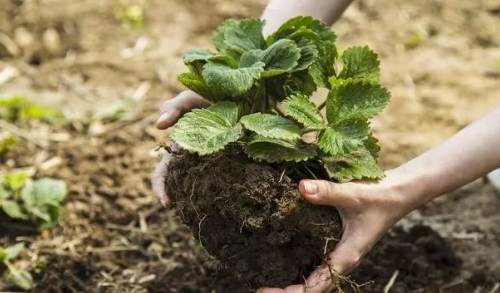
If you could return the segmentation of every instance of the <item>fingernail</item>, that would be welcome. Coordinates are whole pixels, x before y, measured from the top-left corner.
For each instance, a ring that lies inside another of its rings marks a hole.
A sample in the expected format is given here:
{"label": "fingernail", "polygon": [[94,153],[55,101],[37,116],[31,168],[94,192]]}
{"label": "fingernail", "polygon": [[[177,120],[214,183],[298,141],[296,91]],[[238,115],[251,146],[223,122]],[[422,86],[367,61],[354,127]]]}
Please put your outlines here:
{"label": "fingernail", "polygon": [[170,117],[171,113],[169,112],[166,112],[162,113],[158,119],[156,124],[158,125],[159,124],[166,120]]}
{"label": "fingernail", "polygon": [[303,182],[304,186],[305,192],[310,195],[316,194],[318,190],[317,185],[314,183],[310,181],[305,181]]}

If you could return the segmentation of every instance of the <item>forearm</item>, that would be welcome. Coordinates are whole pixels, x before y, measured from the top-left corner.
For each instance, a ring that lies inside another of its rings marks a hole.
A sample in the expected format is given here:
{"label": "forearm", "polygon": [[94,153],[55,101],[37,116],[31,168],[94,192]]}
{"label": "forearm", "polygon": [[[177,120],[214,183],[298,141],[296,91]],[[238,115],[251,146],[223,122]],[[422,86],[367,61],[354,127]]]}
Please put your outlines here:
{"label": "forearm", "polygon": [[267,35],[276,30],[284,22],[291,18],[302,15],[311,16],[320,19],[328,25],[332,25],[342,14],[352,1],[353,0],[271,0],[264,11],[261,18],[266,20],[266,25],[264,29],[264,34]]}
{"label": "forearm", "polygon": [[500,106],[482,118],[468,126],[444,142],[398,168],[390,172],[390,176],[396,179],[401,188],[406,189],[407,199],[417,206],[427,202],[438,196],[453,190],[483,176],[489,172],[500,166]]}

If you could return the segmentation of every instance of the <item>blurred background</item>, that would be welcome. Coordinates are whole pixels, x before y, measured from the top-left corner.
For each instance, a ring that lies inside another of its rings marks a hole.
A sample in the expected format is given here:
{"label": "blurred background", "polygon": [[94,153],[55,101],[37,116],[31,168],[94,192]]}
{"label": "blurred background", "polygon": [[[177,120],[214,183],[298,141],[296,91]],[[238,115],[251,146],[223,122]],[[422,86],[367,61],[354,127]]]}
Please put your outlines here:
{"label": "blurred background", "polygon": [[[157,131],[154,126],[160,104],[184,89],[175,76],[183,71],[182,50],[192,46],[211,48],[211,33],[226,18],[259,17],[267,0],[79,0],[0,0],[0,211],[0,290],[16,290],[20,292],[245,292],[245,284],[236,284],[207,256],[177,219],[158,205],[150,190],[150,175],[160,157],[159,146],[167,141],[165,132]],[[367,44],[381,56],[382,82],[393,94],[389,108],[372,124],[382,146],[381,163],[386,169],[398,166],[443,140],[500,103],[500,2],[496,0],[362,0],[353,4],[333,27],[339,37],[339,48]],[[360,284],[373,280],[374,284],[362,287],[367,292],[500,292],[500,195],[484,180],[479,180],[411,214],[380,243],[353,277]],[[50,201],[42,200],[45,191],[55,195]]]}

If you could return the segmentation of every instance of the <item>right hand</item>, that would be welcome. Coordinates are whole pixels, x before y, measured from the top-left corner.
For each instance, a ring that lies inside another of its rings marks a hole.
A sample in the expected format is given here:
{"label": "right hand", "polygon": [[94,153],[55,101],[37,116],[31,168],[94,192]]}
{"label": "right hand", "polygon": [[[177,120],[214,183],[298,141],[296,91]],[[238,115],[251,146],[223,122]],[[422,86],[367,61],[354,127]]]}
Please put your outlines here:
{"label": "right hand", "polygon": [[[163,103],[160,108],[160,116],[156,123],[156,127],[161,130],[164,130],[174,125],[181,116],[195,108],[203,108],[209,106],[209,102],[205,100],[193,91],[183,91],[175,97]],[[163,206],[170,207],[171,202],[166,193],[165,186],[165,178],[167,170],[172,154],[167,152],[163,157],[160,163],[156,167],[152,179],[152,183],[153,193]],[[176,144],[172,145],[172,150],[176,152],[179,148]]]}

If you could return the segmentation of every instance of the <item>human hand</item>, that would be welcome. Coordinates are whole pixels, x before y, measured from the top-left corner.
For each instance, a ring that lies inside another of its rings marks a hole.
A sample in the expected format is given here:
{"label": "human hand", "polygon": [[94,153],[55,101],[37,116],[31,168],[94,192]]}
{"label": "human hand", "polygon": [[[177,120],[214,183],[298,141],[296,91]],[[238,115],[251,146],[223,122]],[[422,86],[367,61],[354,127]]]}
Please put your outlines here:
{"label": "human hand", "polygon": [[[175,97],[163,103],[160,108],[160,116],[156,123],[156,127],[161,130],[166,129],[174,125],[183,114],[195,108],[201,108],[209,106],[211,104],[192,91],[184,91]],[[172,154],[167,152],[163,157],[160,163],[156,167],[152,179],[152,187],[155,195],[163,206],[170,207],[171,202],[166,193],[165,188],[165,178],[167,170]],[[174,152],[178,150],[178,146],[174,144],[171,148]]]}
{"label": "human hand", "polygon": [[314,204],[333,206],[337,208],[342,220],[344,232],[340,241],[328,257],[328,263],[317,268],[307,279],[305,284],[289,286],[283,289],[275,288],[260,288],[257,293],[325,293],[334,290],[335,274],[346,275],[358,266],[365,255],[375,244],[394,224],[408,213],[420,205],[420,196],[408,193],[413,192],[418,188],[411,189],[397,170],[387,172],[387,177],[377,183],[345,183],[341,184],[320,180],[302,180],[299,185],[299,189],[304,198]]}

